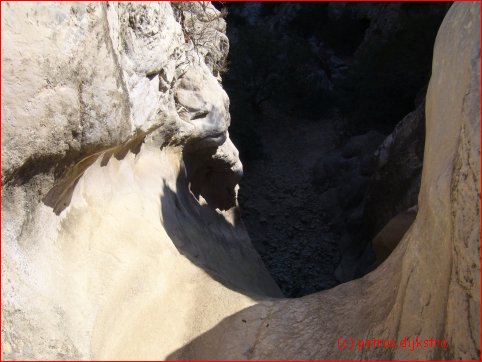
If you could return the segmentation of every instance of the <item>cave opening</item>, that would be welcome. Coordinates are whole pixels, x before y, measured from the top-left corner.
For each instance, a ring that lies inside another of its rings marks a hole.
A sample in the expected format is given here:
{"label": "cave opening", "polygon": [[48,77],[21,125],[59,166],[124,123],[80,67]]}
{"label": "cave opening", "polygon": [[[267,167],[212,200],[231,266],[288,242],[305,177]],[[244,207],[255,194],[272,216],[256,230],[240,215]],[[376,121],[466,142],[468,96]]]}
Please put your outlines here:
{"label": "cave opening", "polygon": [[231,45],[222,84],[230,97],[231,126],[229,130],[231,138],[239,150],[244,169],[238,194],[242,218],[253,243],[276,282],[287,297],[298,297],[329,288],[362,276],[377,266],[396,245],[415,217],[422,165],[425,132],[424,103],[426,89],[430,75],[433,47],[438,29],[451,3],[277,3],[220,3],[213,5],[227,10],[227,33]]}

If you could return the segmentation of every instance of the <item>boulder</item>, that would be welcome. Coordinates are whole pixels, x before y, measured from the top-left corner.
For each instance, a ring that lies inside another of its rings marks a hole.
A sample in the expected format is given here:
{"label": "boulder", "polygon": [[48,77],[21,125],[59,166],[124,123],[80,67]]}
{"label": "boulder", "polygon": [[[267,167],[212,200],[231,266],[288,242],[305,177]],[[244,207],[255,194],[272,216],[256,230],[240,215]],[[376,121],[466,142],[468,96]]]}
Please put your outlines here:
{"label": "boulder", "polygon": [[376,131],[372,130],[362,135],[357,135],[350,138],[343,147],[341,153],[344,158],[350,158],[373,153],[384,139],[384,136]]}
{"label": "boulder", "polygon": [[376,168],[368,184],[364,202],[364,214],[363,219],[368,231],[371,236],[376,235],[386,224],[392,218],[401,212],[417,204],[421,178],[425,139],[425,102],[421,102],[415,111],[411,112],[398,123],[394,130],[383,142],[376,151]]}

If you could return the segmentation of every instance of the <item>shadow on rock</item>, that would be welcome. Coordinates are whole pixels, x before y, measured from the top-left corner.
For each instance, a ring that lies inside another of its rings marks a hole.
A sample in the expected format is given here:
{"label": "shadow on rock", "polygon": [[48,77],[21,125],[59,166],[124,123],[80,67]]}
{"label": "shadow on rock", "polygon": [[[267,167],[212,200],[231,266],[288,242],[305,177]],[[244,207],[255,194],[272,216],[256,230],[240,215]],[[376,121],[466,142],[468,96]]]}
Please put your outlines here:
{"label": "shadow on rock", "polygon": [[235,206],[226,211],[220,211],[207,203],[203,204],[203,199],[197,200],[189,188],[188,176],[184,167],[177,179],[175,191],[165,183],[161,200],[161,217],[165,230],[178,250],[194,264],[206,271],[212,278],[231,289],[250,295],[281,297],[281,293],[266,269],[261,259],[252,246],[240,217],[238,208]]}

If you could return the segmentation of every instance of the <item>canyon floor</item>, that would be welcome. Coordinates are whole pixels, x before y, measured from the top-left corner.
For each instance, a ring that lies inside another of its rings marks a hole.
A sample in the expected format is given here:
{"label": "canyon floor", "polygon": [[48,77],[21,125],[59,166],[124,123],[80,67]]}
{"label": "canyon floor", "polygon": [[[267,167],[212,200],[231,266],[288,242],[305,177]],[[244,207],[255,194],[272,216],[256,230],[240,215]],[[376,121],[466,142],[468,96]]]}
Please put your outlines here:
{"label": "canyon floor", "polygon": [[[245,172],[240,184],[239,199],[243,219],[255,247],[260,254],[277,283],[286,295],[291,296],[301,295],[332,287],[338,283],[334,276],[334,271],[340,260],[336,233],[323,221],[323,195],[316,190],[312,183],[314,165],[322,153],[335,147],[337,136],[330,120],[318,120],[302,119],[277,112],[274,108],[264,112],[263,117],[276,118],[276,122],[268,119],[260,119],[261,132],[265,156],[261,159],[245,163]],[[275,122],[279,127],[268,130]]]}

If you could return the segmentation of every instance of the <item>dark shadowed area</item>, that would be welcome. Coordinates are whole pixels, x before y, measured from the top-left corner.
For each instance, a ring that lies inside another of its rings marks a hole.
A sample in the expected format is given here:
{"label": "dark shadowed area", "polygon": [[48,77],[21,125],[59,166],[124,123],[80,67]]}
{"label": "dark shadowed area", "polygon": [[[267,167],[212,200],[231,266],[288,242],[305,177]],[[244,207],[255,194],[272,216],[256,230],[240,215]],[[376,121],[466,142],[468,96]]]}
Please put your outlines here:
{"label": "dark shadowed area", "polygon": [[328,288],[364,275],[378,263],[370,242],[391,219],[417,205],[425,135],[424,98],[430,74],[433,46],[438,29],[451,3],[214,3],[217,8],[227,8],[227,31],[230,43],[230,51],[222,82],[230,98],[231,125],[230,135],[239,150],[244,169],[238,197],[244,222],[254,244],[274,278],[286,296],[297,297]]}

